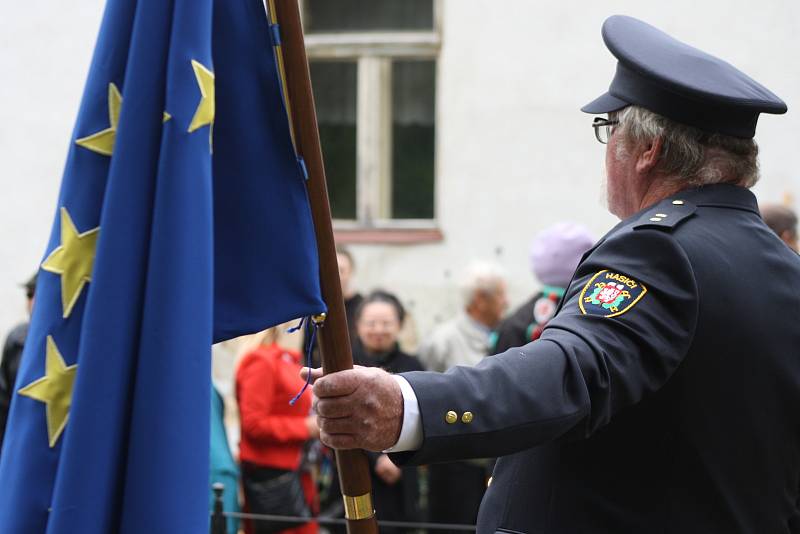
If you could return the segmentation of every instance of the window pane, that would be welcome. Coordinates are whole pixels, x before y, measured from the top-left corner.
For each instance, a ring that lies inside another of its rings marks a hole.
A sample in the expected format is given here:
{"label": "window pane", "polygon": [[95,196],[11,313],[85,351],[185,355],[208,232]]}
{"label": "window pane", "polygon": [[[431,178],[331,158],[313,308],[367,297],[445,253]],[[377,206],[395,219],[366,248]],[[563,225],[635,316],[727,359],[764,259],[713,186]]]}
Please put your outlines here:
{"label": "window pane", "polygon": [[434,152],[435,130],[435,61],[395,61],[393,65],[392,80],[393,140],[392,167],[393,171],[392,196],[392,218],[399,218],[429,219],[434,217]]}
{"label": "window pane", "polygon": [[306,0],[304,15],[304,22],[307,32],[375,31],[384,30],[433,30],[433,0]]}
{"label": "window pane", "polygon": [[337,219],[356,219],[356,90],[357,64],[352,61],[315,61],[310,63],[310,68],[328,189],[333,217]]}

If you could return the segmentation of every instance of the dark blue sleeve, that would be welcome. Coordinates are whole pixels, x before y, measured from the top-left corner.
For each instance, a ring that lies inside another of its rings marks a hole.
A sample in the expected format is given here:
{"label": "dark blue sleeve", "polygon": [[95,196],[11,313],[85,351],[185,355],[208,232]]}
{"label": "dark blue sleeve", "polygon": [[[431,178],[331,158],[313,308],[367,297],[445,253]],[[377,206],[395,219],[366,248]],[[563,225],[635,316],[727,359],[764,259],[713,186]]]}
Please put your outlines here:
{"label": "dark blue sleeve", "polygon": [[[548,324],[540,339],[520,348],[513,348],[472,368],[458,366],[444,374],[417,372],[403,374],[414,390],[420,405],[424,437],[421,450],[392,456],[399,463],[424,463],[456,459],[502,456],[557,439],[583,439],[610,421],[619,411],[661,388],[679,365],[692,343],[698,312],[697,287],[688,258],[669,232],[655,229],[627,230],[605,240],[579,266],[558,314]],[[447,422],[447,413],[456,412],[457,422]],[[463,417],[464,412],[472,412],[471,421]]]}

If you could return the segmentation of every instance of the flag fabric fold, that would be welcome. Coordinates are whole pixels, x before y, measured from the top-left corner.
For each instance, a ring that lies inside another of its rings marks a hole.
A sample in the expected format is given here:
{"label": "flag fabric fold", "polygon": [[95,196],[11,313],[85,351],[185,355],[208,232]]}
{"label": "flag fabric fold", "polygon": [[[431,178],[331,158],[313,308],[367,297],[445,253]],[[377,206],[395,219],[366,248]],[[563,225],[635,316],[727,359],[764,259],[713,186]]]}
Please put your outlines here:
{"label": "flag fabric fold", "polygon": [[208,532],[208,499],[210,350],[211,342],[258,330],[290,319],[324,312],[319,289],[316,248],[303,175],[294,153],[263,5],[260,0],[108,0],[71,144],[52,231],[38,280],[37,297],[0,459],[0,525],[3,532],[64,534]]}
{"label": "flag fabric fold", "polygon": [[[324,311],[319,288],[319,264],[316,251],[314,232],[302,168],[295,157],[289,130],[289,120],[282,103],[281,84],[266,14],[261,0],[216,0],[214,6],[214,29],[213,50],[217,75],[217,94],[218,100],[213,163],[215,211],[215,340],[233,337],[262,328],[262,323],[276,324],[308,314],[308,310]],[[257,171],[266,168],[274,169],[271,179],[258,175]],[[254,232],[261,232],[260,238],[252,239]],[[270,273],[267,281],[261,273]]]}

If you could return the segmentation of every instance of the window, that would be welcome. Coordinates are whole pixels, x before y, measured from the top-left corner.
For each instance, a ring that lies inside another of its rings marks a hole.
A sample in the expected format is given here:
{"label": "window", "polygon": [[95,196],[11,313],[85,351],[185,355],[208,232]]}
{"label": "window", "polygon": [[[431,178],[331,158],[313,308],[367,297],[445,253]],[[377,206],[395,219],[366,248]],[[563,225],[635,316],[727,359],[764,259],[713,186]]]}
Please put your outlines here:
{"label": "window", "polygon": [[436,66],[440,43],[436,22],[437,0],[304,0],[303,19],[326,174],[336,228],[432,228],[434,224]]}
{"label": "window", "polygon": [[305,29],[309,33],[342,32],[407,31],[433,31],[434,25],[433,2],[429,0],[306,0],[303,13]]}
{"label": "window", "polygon": [[353,61],[310,62],[310,70],[313,84],[320,139],[324,154],[324,160],[329,192],[332,202],[332,214],[335,219],[356,219],[356,105],[357,63]]}

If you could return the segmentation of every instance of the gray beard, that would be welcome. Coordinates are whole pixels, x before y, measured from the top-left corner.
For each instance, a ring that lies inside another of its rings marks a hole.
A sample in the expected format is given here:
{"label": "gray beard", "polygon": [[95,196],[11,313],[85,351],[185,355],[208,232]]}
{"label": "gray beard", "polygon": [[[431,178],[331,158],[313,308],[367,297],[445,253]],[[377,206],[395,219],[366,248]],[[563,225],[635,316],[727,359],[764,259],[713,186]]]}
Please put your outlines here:
{"label": "gray beard", "polygon": [[609,203],[608,190],[608,180],[607,171],[605,165],[605,161],[601,162],[600,181],[600,187],[598,191],[598,196],[597,198],[599,206],[608,211],[610,207]]}

